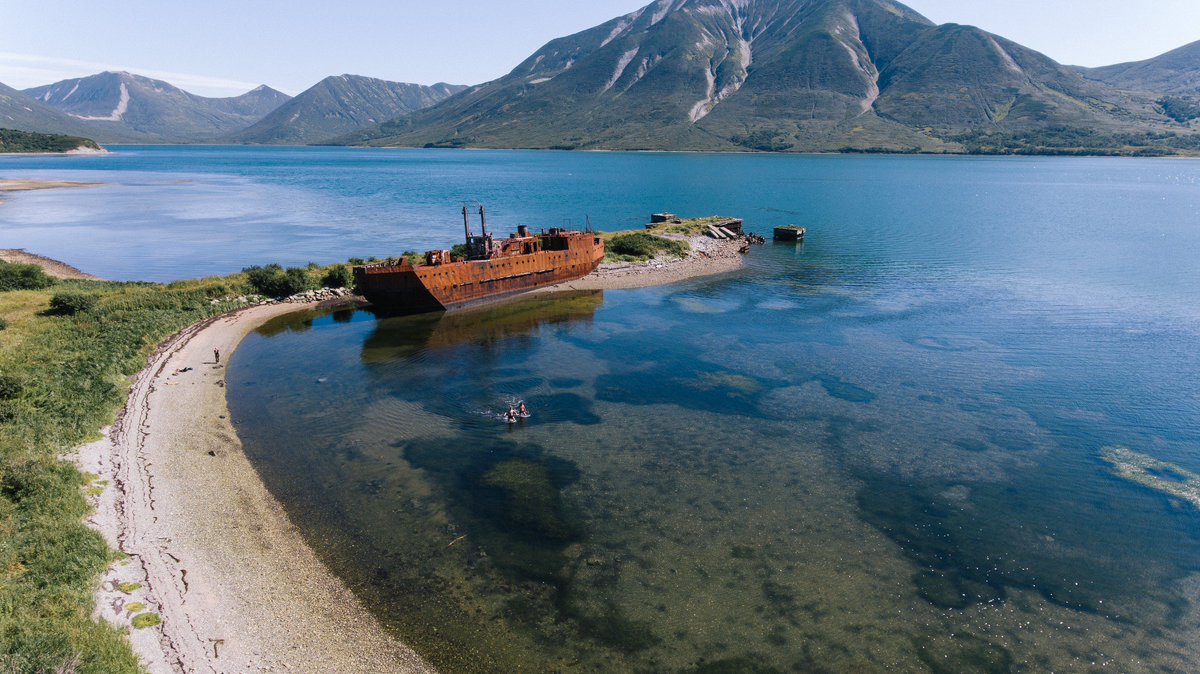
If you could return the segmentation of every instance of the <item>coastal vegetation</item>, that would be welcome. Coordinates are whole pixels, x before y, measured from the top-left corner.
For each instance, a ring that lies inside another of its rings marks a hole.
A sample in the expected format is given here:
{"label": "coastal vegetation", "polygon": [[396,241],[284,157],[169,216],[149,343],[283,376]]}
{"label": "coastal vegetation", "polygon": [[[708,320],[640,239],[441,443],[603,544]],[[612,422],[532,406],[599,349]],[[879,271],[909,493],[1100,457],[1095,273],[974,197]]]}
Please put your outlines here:
{"label": "coastal vegetation", "polygon": [[[0,318],[8,327],[0,332],[0,670],[9,671],[139,672],[138,663],[119,629],[93,618],[93,579],[120,555],[83,522],[90,509],[84,495],[91,482],[65,455],[84,442],[97,439],[99,429],[112,423],[126,396],[126,380],[143,367],[149,354],[162,340],[191,323],[242,305],[245,296],[257,290],[246,273],[165,284],[79,280],[50,281],[52,285],[0,291]],[[318,285],[322,279],[345,278],[337,265],[322,267],[301,268],[305,284]],[[139,626],[156,624],[157,614],[139,614]],[[16,278],[42,278],[22,272]]]}
{"label": "coastal vegetation", "polygon": [[341,263],[321,268],[311,262],[307,267],[290,267],[285,269],[279,264],[247,267],[242,270],[246,281],[253,293],[277,298],[284,297],[323,287],[350,287],[352,280],[352,275],[348,266]]}
{"label": "coastal vegetation", "polygon": [[644,261],[662,254],[675,257],[686,257],[690,248],[689,244],[685,241],[670,239],[644,232],[634,232],[615,235],[606,241],[605,262],[621,261],[636,262]]}
{"label": "coastal vegetation", "polygon": [[1031,131],[1010,133],[1000,132],[971,132],[954,136],[950,139],[962,145],[968,154],[1104,156],[1167,156],[1178,155],[1191,156],[1200,155],[1200,136],[1165,132],[1108,133],[1094,129],[1063,126]]}
{"label": "coastal vegetation", "polygon": [[36,290],[49,287],[54,284],[54,279],[45,273],[38,265],[33,264],[11,263],[0,259],[0,292],[12,290]]}
{"label": "coastal vegetation", "polygon": [[0,128],[0,153],[56,153],[67,152],[82,147],[97,150],[103,149],[94,140],[76,136],[42,133],[34,133],[4,128]]}
{"label": "coastal vegetation", "polygon": [[708,216],[696,218],[677,218],[642,229],[625,230],[599,233],[606,245],[604,263],[623,262],[641,263],[660,256],[682,258],[689,256],[690,246],[685,240],[667,237],[689,237],[706,234],[710,226],[729,221],[731,218],[723,216]]}

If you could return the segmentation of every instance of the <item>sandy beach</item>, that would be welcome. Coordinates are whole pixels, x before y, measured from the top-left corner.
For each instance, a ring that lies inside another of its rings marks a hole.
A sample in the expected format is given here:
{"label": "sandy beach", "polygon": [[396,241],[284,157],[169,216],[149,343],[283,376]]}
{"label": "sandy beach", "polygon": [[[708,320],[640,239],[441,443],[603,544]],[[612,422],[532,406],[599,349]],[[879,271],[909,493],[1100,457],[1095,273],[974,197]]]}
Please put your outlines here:
{"label": "sandy beach", "polygon": [[[319,671],[324,672],[425,672],[434,670],[406,646],[388,635],[339,578],[333,576],[308,546],[248,460],[229,417],[224,388],[226,360],[248,332],[277,315],[318,307],[316,301],[253,305],[191,325],[162,343],[132,381],[127,404],[102,440],[81,447],[74,458],[82,470],[99,475],[88,498],[96,508],[88,522],[129,558],[112,564],[99,582],[96,617],[127,627],[136,612],[125,607],[138,602],[163,619],[160,625],[130,630],[132,644],[151,672]],[[693,243],[693,256],[679,261],[656,261],[643,265],[609,265],[582,279],[555,286],[559,290],[641,287],[736,269],[743,263],[736,243],[710,241]],[[55,262],[19,251],[31,261],[50,264]]]}

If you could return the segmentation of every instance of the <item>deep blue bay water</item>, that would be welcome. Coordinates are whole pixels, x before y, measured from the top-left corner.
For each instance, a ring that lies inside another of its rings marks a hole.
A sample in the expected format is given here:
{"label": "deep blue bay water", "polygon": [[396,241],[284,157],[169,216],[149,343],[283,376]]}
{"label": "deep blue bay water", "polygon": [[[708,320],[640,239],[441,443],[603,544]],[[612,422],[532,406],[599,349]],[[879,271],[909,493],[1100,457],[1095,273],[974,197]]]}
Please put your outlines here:
{"label": "deep blue bay water", "polygon": [[[0,158],[1,175],[96,180],[107,186],[8,195],[0,210],[0,247],[25,247],[109,278],[161,280],[233,271],[248,264],[321,262],[449,245],[461,234],[458,200],[482,201],[496,230],[584,221],[609,229],[639,226],[651,211],[739,215],[756,232],[791,222],[810,228],[806,244],[754,247],[742,271],[649,289],[544,296],[468,312],[379,319],[365,311],[293,315],[248,336],[229,363],[228,397],[246,451],[311,543],[387,626],[444,669],[463,671],[1196,671],[1200,665],[1200,167],[1181,160],[794,156],[172,147],[127,149],[101,158]],[[535,416],[512,429],[495,417],[512,400],[525,400]]]}

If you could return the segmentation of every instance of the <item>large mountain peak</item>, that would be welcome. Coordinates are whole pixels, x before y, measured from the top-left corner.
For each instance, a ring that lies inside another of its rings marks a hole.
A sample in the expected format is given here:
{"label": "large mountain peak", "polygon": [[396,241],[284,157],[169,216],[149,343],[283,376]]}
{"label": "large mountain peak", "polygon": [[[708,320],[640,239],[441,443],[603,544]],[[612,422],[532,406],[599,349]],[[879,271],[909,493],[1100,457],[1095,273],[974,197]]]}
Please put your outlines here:
{"label": "large mountain peak", "polygon": [[938,26],[910,8],[890,0],[657,0],[645,7],[576,34],[552,40],[503,77],[426,110],[347,138],[352,143],[457,146],[723,150],[740,149],[834,150],[843,148],[954,149],[946,138],[967,132],[1018,130],[1069,124],[1115,129],[1154,114],[1149,108],[1090,81],[1036,52],[971,26]]}

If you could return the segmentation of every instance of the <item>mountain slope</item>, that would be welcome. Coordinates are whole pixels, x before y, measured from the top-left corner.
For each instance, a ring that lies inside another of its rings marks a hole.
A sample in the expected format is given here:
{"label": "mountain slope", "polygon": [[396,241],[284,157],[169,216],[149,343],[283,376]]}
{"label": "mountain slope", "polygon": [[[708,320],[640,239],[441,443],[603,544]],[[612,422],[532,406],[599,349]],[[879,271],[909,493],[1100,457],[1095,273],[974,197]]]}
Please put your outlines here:
{"label": "mountain slope", "polygon": [[196,96],[165,82],[123,72],[106,72],[91,76],[61,81],[54,84],[28,89],[24,93],[87,123],[93,137],[102,142],[133,136],[149,142],[179,142],[205,140],[244,127],[257,121],[274,102],[287,99],[285,95],[266,87],[260,87],[240,97],[220,99]]}
{"label": "mountain slope", "polygon": [[1167,94],[1200,96],[1200,40],[1148,60],[1125,63],[1096,68],[1077,68],[1085,77],[1127,90]]}
{"label": "mountain slope", "polygon": [[[0,83],[0,127],[14,129],[29,132],[63,134],[73,136],[93,137],[94,130],[85,123],[39,101],[13,88]],[[118,140],[133,141],[137,138],[126,136]]]}
{"label": "mountain slope", "polygon": [[973,27],[952,25],[937,26],[911,9],[890,0],[658,0],[644,8],[591,29],[550,42],[506,76],[401,119],[343,137],[340,142],[387,145],[703,150],[963,149],[947,138],[982,131],[1018,132],[1064,125],[1120,130],[1166,122],[1149,104],[1092,81],[1036,52]]}
{"label": "mountain slope", "polygon": [[393,82],[354,75],[328,77],[275,109],[250,127],[224,137],[231,142],[274,144],[303,144],[319,141],[398,117],[434,104],[467,87],[442,83],[431,86]]}
{"label": "mountain slope", "polygon": [[237,97],[221,98],[207,98],[197,97],[200,101],[205,101],[214,108],[231,114],[259,120],[293,98],[266,85],[260,85],[254,89]]}

